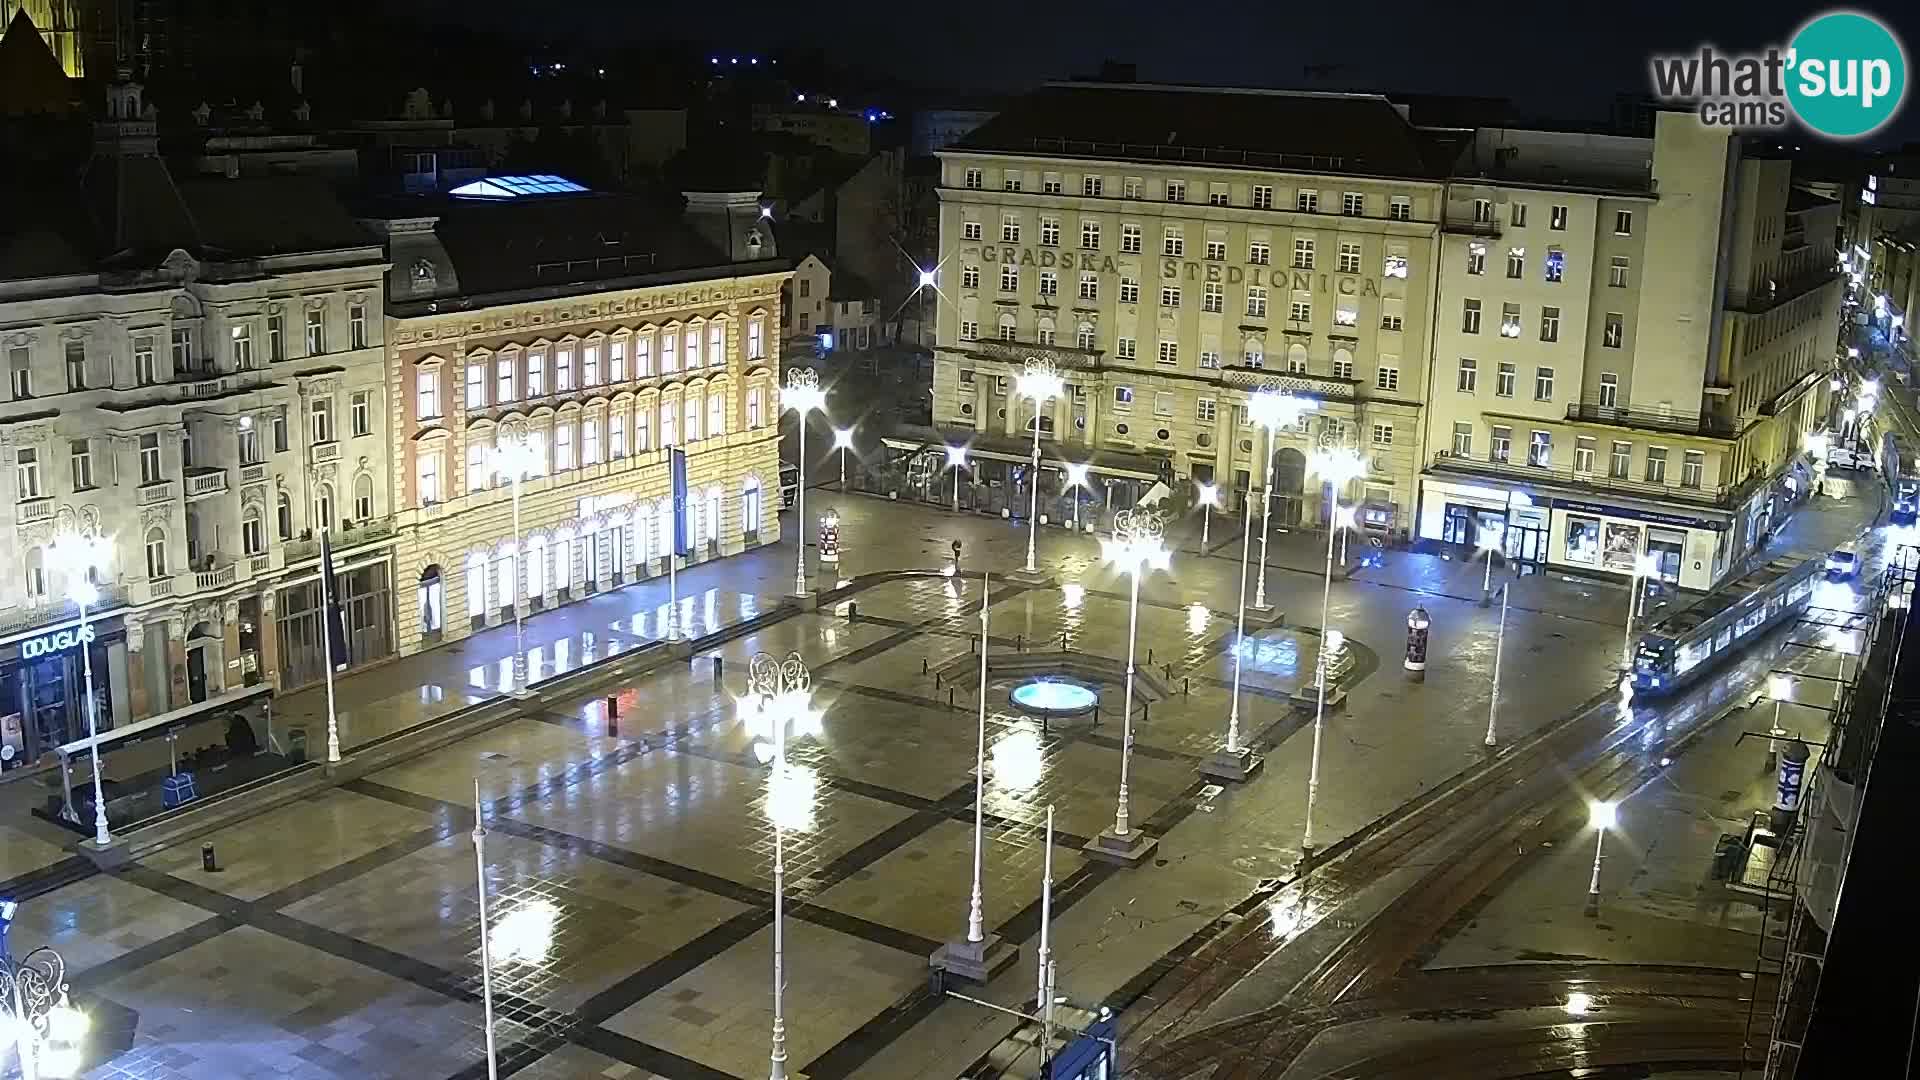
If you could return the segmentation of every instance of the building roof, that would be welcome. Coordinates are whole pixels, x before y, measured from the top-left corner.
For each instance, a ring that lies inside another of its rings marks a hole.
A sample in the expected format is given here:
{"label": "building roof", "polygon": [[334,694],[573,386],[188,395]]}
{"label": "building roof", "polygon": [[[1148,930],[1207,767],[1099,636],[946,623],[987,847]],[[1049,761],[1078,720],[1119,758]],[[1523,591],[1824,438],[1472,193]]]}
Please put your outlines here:
{"label": "building roof", "polygon": [[1786,207],[1786,213],[1801,213],[1811,210],[1838,205],[1835,200],[1800,187],[1794,186],[1789,189]]}
{"label": "building roof", "polygon": [[950,149],[1034,155],[1427,178],[1444,176],[1447,157],[1383,95],[1338,94],[1135,84],[1055,83],[1022,96]]}
{"label": "building roof", "polygon": [[40,34],[25,9],[21,7],[0,38],[0,113],[18,115],[40,112],[66,113],[71,105],[71,85],[59,62]]}

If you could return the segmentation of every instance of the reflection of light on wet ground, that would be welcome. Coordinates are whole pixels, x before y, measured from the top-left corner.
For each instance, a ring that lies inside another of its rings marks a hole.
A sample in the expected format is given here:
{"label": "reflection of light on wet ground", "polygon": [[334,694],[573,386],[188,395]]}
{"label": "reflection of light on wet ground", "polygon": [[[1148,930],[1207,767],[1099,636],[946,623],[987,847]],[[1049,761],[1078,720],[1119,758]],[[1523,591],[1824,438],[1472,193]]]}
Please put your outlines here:
{"label": "reflection of light on wet ground", "polygon": [[422,686],[420,699],[423,704],[429,704],[443,702],[445,693],[444,687],[436,683],[430,683]]}
{"label": "reflection of light on wet ground", "polygon": [[1063,604],[1068,611],[1076,612],[1080,610],[1084,602],[1086,592],[1085,586],[1076,582],[1062,585],[1062,592]]}
{"label": "reflection of light on wet ground", "polygon": [[991,747],[993,779],[997,786],[1005,791],[1019,793],[1029,791],[1040,782],[1044,769],[1044,749],[1039,731],[1031,721],[1023,720],[1014,725]]}
{"label": "reflection of light on wet ground", "polygon": [[1286,939],[1299,929],[1304,920],[1304,913],[1299,905],[1290,900],[1276,900],[1268,906],[1270,931],[1276,939]]}
{"label": "reflection of light on wet ground", "polygon": [[1811,601],[1812,606],[1819,608],[1853,610],[1858,602],[1858,596],[1852,584],[1848,582],[1817,578],[1813,586]]}
{"label": "reflection of light on wet ground", "polygon": [[1205,634],[1211,619],[1211,612],[1204,604],[1194,603],[1187,608],[1187,628],[1189,635],[1200,636]]}
{"label": "reflection of light on wet ground", "polygon": [[1290,636],[1270,639],[1256,636],[1250,636],[1241,639],[1237,646],[1243,664],[1259,671],[1292,675],[1298,671],[1299,652],[1297,641]]}
{"label": "reflection of light on wet ground", "polygon": [[516,963],[537,964],[545,961],[551,948],[554,923],[559,909],[550,899],[538,898],[514,906],[496,920],[489,933],[489,943],[493,961],[503,965]]}
{"label": "reflection of light on wet ground", "polygon": [[1583,992],[1573,992],[1568,995],[1564,1008],[1569,1015],[1576,1016],[1584,1016],[1590,1013],[1592,1008],[1592,1001],[1591,996]]}

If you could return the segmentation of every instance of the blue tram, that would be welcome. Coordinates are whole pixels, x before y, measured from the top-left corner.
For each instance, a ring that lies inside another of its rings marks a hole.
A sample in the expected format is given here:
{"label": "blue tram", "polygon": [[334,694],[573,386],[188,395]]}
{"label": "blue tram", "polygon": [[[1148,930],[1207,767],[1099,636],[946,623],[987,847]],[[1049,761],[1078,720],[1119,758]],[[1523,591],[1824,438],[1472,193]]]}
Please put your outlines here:
{"label": "blue tram", "polygon": [[1656,696],[1671,693],[1702,677],[1722,660],[1781,622],[1797,617],[1808,606],[1820,561],[1780,558],[1771,561],[1682,610],[1666,616],[1641,635],[1635,654],[1632,676],[1635,695]]}

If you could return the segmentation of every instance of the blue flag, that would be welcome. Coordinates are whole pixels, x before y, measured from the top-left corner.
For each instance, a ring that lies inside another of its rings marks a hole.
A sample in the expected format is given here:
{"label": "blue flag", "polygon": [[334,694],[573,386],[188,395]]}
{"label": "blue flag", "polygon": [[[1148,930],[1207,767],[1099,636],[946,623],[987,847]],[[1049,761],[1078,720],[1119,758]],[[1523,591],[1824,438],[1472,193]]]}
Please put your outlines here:
{"label": "blue flag", "polygon": [[688,512],[688,487],[686,455],[682,449],[675,447],[670,450],[670,469],[674,516],[673,529],[675,554],[684,557],[691,557],[693,550],[690,522]]}
{"label": "blue flag", "polygon": [[324,602],[323,613],[330,638],[330,662],[334,671],[345,669],[349,663],[349,652],[345,631],[344,607],[342,603],[335,573],[329,531],[323,528],[321,539],[321,570]]}

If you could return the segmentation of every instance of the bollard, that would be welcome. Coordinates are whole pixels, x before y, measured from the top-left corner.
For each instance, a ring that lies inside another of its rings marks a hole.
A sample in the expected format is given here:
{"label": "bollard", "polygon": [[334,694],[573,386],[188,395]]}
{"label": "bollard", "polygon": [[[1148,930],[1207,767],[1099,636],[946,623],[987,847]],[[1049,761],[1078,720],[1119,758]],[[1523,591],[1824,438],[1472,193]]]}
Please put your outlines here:
{"label": "bollard", "polygon": [[976,639],[969,637],[969,645],[970,655],[978,653],[978,643]]}
{"label": "bollard", "polygon": [[850,623],[857,619],[857,603],[849,602],[847,608],[847,621]]}
{"label": "bollard", "polygon": [[923,675],[927,674],[929,670],[929,662],[927,658],[923,657],[922,666],[922,671]]}
{"label": "bollard", "polygon": [[721,685],[723,678],[723,658],[715,655],[712,659],[712,674],[714,685]]}
{"label": "bollard", "polygon": [[953,688],[948,688],[949,704],[949,708],[955,708],[955,697]]}
{"label": "bollard", "polygon": [[1093,725],[1096,729],[1100,724],[1101,712],[1100,704],[1096,703],[1092,713],[1093,719]]}
{"label": "bollard", "polygon": [[934,673],[935,683],[935,689],[938,690],[942,688],[942,675],[938,672]]}
{"label": "bollard", "polygon": [[1150,668],[1154,663],[1154,653],[1152,648],[1150,648],[1148,654],[1147,663]]}
{"label": "bollard", "polygon": [[1016,634],[1016,652],[1024,652],[1024,634]]}
{"label": "bollard", "polygon": [[606,728],[608,737],[617,737],[618,733],[619,706],[617,695],[608,695],[605,700],[606,708]]}
{"label": "bollard", "polygon": [[1183,677],[1182,690],[1183,696],[1190,696],[1190,677]]}
{"label": "bollard", "polygon": [[201,851],[203,870],[207,872],[218,872],[219,868],[216,857],[214,845],[212,842],[204,842]]}
{"label": "bollard", "polygon": [[1150,718],[1150,702],[1142,701],[1142,723],[1147,722]]}

